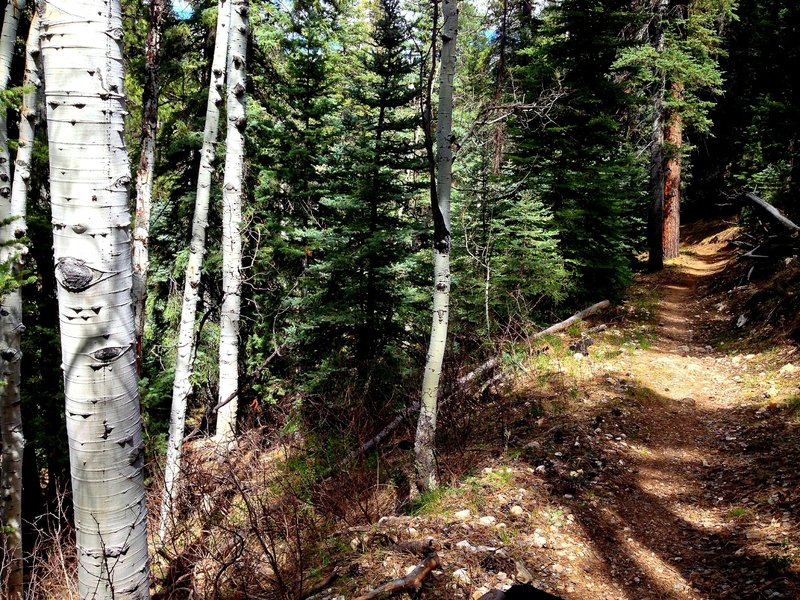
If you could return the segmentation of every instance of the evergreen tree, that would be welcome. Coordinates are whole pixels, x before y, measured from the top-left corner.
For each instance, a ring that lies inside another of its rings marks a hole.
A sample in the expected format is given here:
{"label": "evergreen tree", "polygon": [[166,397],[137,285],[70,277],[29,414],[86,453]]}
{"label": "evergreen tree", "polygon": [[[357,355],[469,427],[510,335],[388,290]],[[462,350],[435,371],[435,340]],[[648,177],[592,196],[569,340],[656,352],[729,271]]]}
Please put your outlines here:
{"label": "evergreen tree", "polygon": [[621,81],[611,76],[612,65],[623,45],[620,34],[632,19],[625,0],[565,0],[547,8],[542,17],[529,19],[525,35],[530,44],[516,53],[515,77],[519,86],[518,95],[527,98],[538,98],[542,90],[559,89],[560,96],[546,119],[517,117],[512,130],[515,144],[513,156],[515,184],[533,190],[552,214],[558,232],[559,248],[576,280],[575,299],[601,295],[617,296],[629,279],[634,249],[638,236],[638,222],[635,217],[642,203],[643,171],[625,137],[625,132],[618,117],[630,107],[631,99]]}
{"label": "evergreen tree", "polygon": [[[398,370],[409,364],[403,349],[416,325],[408,302],[416,292],[409,279],[416,269],[415,249],[420,227],[411,201],[416,187],[408,175],[420,168],[412,138],[418,121],[413,105],[418,92],[414,84],[415,66],[407,25],[398,0],[381,0],[373,13],[371,36],[359,61],[359,74],[353,83],[350,103],[343,118],[343,130],[348,133],[334,149],[335,165],[330,175],[335,185],[322,201],[327,212],[325,229],[320,240],[320,260],[308,268],[307,280],[309,293],[302,303],[309,316],[302,338],[303,353],[313,364],[356,371],[358,384],[368,386],[359,390],[378,407],[392,391],[381,384],[397,381]],[[335,385],[339,380],[330,369],[314,369],[314,379]]]}

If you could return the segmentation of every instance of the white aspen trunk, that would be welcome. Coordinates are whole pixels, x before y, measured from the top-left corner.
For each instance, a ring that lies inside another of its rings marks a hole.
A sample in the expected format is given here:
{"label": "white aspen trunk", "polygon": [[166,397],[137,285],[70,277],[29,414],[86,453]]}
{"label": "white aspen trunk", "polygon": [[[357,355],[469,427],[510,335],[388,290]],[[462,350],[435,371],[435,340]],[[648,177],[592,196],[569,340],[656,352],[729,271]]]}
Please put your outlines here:
{"label": "white aspen trunk", "polygon": [[[21,337],[23,332],[21,292],[19,288],[25,247],[15,241],[24,237],[26,229],[25,219],[27,183],[32,150],[38,72],[36,62],[38,55],[39,35],[38,20],[34,16],[27,44],[24,86],[32,88],[24,95],[14,186],[9,185],[9,156],[5,107],[0,110],[0,240],[0,262],[8,271],[8,287],[0,299],[0,545],[6,556],[7,570],[0,582],[4,579],[8,586],[0,594],[9,600],[21,600],[23,596],[23,566],[21,525],[22,499],[22,465],[25,443],[23,432],[20,397]],[[12,1],[7,4],[0,42],[0,90],[7,88],[20,13],[25,3]]]}
{"label": "white aspen trunk", "polygon": [[246,60],[249,17],[249,0],[232,0],[227,69],[227,120],[226,153],[223,196],[222,244],[223,256],[223,299],[221,309],[221,318],[219,352],[219,403],[224,403],[218,410],[215,441],[222,447],[228,448],[235,440],[238,399],[236,395],[238,387],[238,353],[242,274],[242,254],[241,227],[244,190],[244,135],[246,124]]}
{"label": "white aspen trunk", "polygon": [[119,0],[48,0],[45,4],[41,34],[48,126],[52,215],[69,446],[78,560],[79,596],[86,600],[140,600],[149,598],[149,574],[147,548],[147,516],[143,478],[144,449],[138,396],[132,303],[131,222],[129,203],[130,170],[124,135],[125,104],[122,41],[122,18]]}
{"label": "white aspen trunk", "polygon": [[458,18],[457,0],[442,0],[442,13],[443,19],[437,123],[437,171],[436,175],[437,205],[433,207],[434,217],[434,246],[433,251],[434,269],[433,315],[430,341],[423,378],[420,413],[415,442],[415,465],[417,477],[417,486],[421,492],[435,489],[437,485],[435,457],[434,453],[439,385],[446,344],[449,318],[450,268],[450,239],[451,235],[450,208],[452,181],[452,142],[453,77],[455,73]]}
{"label": "white aspen trunk", "polygon": [[230,0],[218,0],[218,16],[216,30],[215,50],[213,55],[203,143],[201,154],[188,264],[186,269],[183,302],[178,335],[177,352],[165,472],[165,482],[160,513],[159,538],[163,544],[173,515],[173,505],[177,491],[176,484],[180,471],[187,402],[191,389],[190,380],[194,355],[195,322],[202,265],[205,249],[211,181],[215,168],[215,156],[219,124],[220,106],[223,100],[222,92],[224,88],[230,17]]}
{"label": "white aspen trunk", "polygon": [[142,99],[143,108],[142,125],[140,137],[141,153],[137,172],[136,189],[135,223],[133,235],[133,293],[138,363],[141,371],[142,355],[142,342],[146,320],[147,273],[149,261],[148,244],[155,160],[156,138],[158,127],[158,103],[159,99],[158,76],[160,61],[161,42],[164,20],[169,10],[168,0],[152,0],[150,8],[149,28],[145,46],[145,78]]}
{"label": "white aspen trunk", "polygon": [[[17,33],[20,18],[26,4],[26,0],[9,0],[6,6],[2,29],[0,33],[0,91],[5,91],[8,87],[11,65],[16,45]],[[11,193],[10,158],[7,135],[6,111],[4,107],[0,107],[0,197],[8,199]]]}

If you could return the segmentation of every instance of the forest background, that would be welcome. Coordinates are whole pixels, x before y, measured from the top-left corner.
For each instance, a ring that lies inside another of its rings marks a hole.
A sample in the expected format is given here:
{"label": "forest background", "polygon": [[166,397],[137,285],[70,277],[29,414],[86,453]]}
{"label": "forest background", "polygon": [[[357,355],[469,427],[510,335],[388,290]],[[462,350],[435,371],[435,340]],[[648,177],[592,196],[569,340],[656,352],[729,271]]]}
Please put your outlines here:
{"label": "forest background", "polygon": [[[787,0],[733,1],[570,0],[539,2],[504,1],[460,4],[453,121],[450,329],[443,378],[451,383],[464,365],[475,366],[498,348],[599,299],[620,299],[635,270],[646,268],[642,252],[657,248],[669,259],[668,233],[653,234],[653,205],[671,194],[680,197],[683,215],[717,214],[741,189],[753,190],[792,217],[797,217],[798,45],[799,6]],[[237,431],[303,438],[303,478],[321,477],[418,397],[431,322],[431,250],[434,240],[430,187],[435,168],[432,137],[437,89],[436,3],[390,0],[371,2],[303,0],[286,4],[250,1],[243,216]],[[160,485],[168,436],[177,348],[208,88],[212,82],[217,2],[184,2],[161,15],[163,31],[158,64],[159,95],[146,299],[139,382],[151,487]],[[24,276],[3,270],[3,293],[21,281],[23,302],[21,405],[25,438],[23,528],[26,549],[32,551],[45,514],[69,518],[70,485],[48,179],[46,132],[39,129],[33,149]],[[186,432],[189,439],[213,433],[220,403],[220,317],[223,304],[222,171],[227,144],[217,144],[205,254],[199,286]],[[122,2],[128,107],[127,140],[133,166],[139,163],[147,57],[143,47],[153,20],[150,3]],[[16,152],[26,36],[33,11],[29,5],[21,19],[8,90],[3,92],[11,153]]]}

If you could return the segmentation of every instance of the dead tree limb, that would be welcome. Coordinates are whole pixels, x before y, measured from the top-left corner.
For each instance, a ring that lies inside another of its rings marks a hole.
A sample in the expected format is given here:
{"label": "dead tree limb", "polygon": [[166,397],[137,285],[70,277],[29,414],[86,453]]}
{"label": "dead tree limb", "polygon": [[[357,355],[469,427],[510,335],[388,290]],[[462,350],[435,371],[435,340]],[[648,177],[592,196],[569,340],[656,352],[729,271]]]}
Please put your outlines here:
{"label": "dead tree limb", "polygon": [[[419,411],[419,402],[418,400],[399,412],[395,418],[383,429],[348,456],[345,462],[349,462],[371,451],[382,443],[412,415]],[[533,340],[548,334],[558,332],[583,319],[610,306],[609,300],[604,300],[589,307],[577,313],[570,318],[533,335]],[[444,405],[458,393],[459,389],[493,369],[500,363],[500,355],[489,359],[468,373],[456,380],[455,385],[455,391],[440,401],[440,407]]]}
{"label": "dead tree limb", "polygon": [[740,195],[740,200],[750,203],[762,216],[766,217],[774,223],[779,225],[791,233],[800,232],[800,227],[786,217],[776,208],[764,200],[752,193],[747,192]]}
{"label": "dead tree limb", "polygon": [[364,595],[358,597],[354,600],[373,600],[381,598],[388,598],[406,592],[418,592],[421,588],[425,579],[436,568],[440,566],[440,560],[437,554],[435,553],[429,555],[412,571],[407,575],[388,582]]}
{"label": "dead tree limb", "polygon": [[603,300],[579,312],[567,319],[559,323],[553,325],[533,335],[533,339],[537,339],[545,335],[561,331],[593,314],[610,306],[610,302],[607,300]]}

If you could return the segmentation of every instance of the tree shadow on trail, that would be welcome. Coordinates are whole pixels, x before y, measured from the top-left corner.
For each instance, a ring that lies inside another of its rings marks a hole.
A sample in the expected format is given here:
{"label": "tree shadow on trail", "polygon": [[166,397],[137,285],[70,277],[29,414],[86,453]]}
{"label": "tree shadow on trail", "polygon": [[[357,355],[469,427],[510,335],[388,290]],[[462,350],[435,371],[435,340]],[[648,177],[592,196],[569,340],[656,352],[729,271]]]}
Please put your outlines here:
{"label": "tree shadow on trail", "polygon": [[[533,430],[522,421],[515,432],[516,444],[527,448],[521,457],[533,468],[542,473],[543,483],[555,501],[569,507],[605,567],[606,576],[630,598],[800,598],[800,584],[794,551],[800,544],[798,533],[799,479],[792,468],[800,458],[800,432],[783,411],[774,411],[767,420],[753,425],[755,409],[703,411],[646,389],[646,403],[620,399],[612,405],[599,405],[545,418]],[[531,451],[530,441],[539,442]]]}

